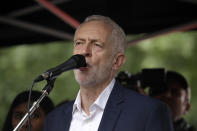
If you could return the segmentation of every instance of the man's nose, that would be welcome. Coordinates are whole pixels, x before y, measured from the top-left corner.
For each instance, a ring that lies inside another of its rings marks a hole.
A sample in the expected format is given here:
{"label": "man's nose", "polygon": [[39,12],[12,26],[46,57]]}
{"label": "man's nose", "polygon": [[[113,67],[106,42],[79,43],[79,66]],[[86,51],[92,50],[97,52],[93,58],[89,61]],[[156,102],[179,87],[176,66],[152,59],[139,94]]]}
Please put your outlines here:
{"label": "man's nose", "polygon": [[92,56],[91,55],[91,45],[90,44],[86,44],[83,46],[82,53],[81,54],[86,57]]}

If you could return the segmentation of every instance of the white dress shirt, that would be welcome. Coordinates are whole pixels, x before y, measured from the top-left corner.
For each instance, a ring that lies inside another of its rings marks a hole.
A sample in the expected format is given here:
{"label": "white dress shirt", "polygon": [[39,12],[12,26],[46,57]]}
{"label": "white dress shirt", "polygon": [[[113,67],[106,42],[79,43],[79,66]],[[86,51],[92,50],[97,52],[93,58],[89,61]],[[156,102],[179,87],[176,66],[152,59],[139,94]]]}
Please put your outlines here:
{"label": "white dress shirt", "polygon": [[103,114],[107,101],[115,83],[115,79],[113,79],[110,83],[103,91],[96,100],[90,107],[89,112],[90,110],[90,114],[89,116],[82,110],[81,106],[81,102],[80,91],[78,93],[75,101],[73,107],[72,118],[69,131],[97,131]]}

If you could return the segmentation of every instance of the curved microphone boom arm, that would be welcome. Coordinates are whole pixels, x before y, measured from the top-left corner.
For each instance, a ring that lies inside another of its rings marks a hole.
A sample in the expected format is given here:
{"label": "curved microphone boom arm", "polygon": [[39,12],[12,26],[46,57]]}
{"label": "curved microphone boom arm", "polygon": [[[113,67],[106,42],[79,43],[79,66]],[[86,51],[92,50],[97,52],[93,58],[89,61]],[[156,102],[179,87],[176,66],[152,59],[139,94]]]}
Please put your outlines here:
{"label": "curved microphone boom arm", "polygon": [[53,89],[55,80],[56,80],[57,76],[58,76],[64,72],[69,70],[81,68],[79,67],[85,67],[87,66],[86,61],[84,56],[79,54],[76,54],[69,59],[63,63],[55,67],[48,70],[44,73],[38,76],[33,82],[33,83],[38,82],[43,80],[47,80],[47,83],[45,87],[43,88],[42,93],[42,94],[38,100],[34,102],[32,106],[21,120],[18,124],[13,131],[19,131],[19,130],[33,113],[39,106],[40,102],[42,101],[44,97],[49,95],[50,91]]}

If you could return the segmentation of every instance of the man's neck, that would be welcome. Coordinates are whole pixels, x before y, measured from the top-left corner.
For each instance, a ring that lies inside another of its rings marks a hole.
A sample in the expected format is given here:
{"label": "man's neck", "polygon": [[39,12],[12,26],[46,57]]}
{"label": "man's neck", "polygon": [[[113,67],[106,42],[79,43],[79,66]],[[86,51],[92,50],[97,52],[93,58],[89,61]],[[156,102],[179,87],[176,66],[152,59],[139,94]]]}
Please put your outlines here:
{"label": "man's neck", "polygon": [[103,91],[111,81],[110,79],[109,81],[108,81],[103,84],[98,86],[94,85],[91,87],[80,87],[80,92],[81,102],[81,106],[84,111],[87,115],[90,115],[90,110],[89,112],[90,107],[96,100]]}

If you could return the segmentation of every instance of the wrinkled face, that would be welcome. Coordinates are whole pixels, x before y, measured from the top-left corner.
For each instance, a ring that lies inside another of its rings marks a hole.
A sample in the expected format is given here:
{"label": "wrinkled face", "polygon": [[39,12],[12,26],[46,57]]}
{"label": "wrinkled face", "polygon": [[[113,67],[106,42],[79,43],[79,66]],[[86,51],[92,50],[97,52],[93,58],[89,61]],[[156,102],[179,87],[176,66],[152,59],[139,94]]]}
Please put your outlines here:
{"label": "wrinkled face", "polygon": [[[38,108],[33,114],[31,117],[31,127],[32,131],[42,131],[43,129],[45,117],[45,114],[41,108]],[[13,111],[12,120],[12,127],[15,128],[20,121],[27,112],[27,103],[23,103],[25,104],[21,104],[16,107]],[[28,122],[26,122],[20,130],[21,131],[28,131]]]}
{"label": "wrinkled face", "polygon": [[110,43],[110,36],[112,31],[111,27],[101,22],[96,21],[92,21],[83,25],[79,28],[75,34],[74,41],[74,49],[73,53],[76,54],[81,54],[85,56],[87,64],[87,68],[81,68],[78,70],[74,70],[75,78],[80,85],[83,86],[96,86],[99,82],[99,84],[104,83],[110,79],[112,78],[112,69],[114,56],[112,54],[112,43]]}
{"label": "wrinkled face", "polygon": [[159,98],[162,101],[168,105],[171,111],[172,116],[174,121],[179,119],[185,114],[188,112],[188,107],[189,101],[187,99],[187,95],[186,90],[179,86],[181,86],[181,85],[177,83],[173,83],[168,86],[169,87],[167,91],[158,96],[155,97]]}

